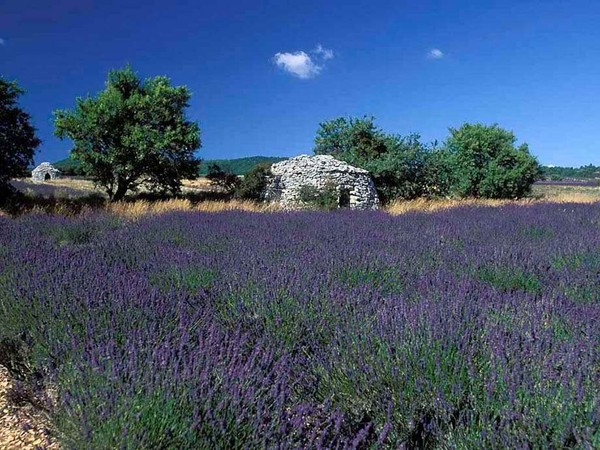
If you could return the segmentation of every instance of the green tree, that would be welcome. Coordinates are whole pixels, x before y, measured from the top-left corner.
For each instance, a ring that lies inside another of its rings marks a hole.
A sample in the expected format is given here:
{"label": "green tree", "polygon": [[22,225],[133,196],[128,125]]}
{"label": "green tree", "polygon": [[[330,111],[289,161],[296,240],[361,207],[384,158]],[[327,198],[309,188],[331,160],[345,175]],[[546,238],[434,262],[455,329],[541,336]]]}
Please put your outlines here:
{"label": "green tree", "polygon": [[213,163],[209,165],[208,170],[206,177],[215,186],[217,186],[223,189],[228,193],[233,193],[240,183],[240,178],[236,175],[230,172],[224,170],[217,164]]}
{"label": "green tree", "polygon": [[501,128],[496,124],[489,126],[481,124],[465,124],[458,129],[450,128],[451,135],[446,142],[446,149],[450,163],[455,173],[452,190],[456,195],[463,196],[494,198],[513,198],[522,197],[530,191],[531,186],[540,176],[541,170],[536,158],[529,153],[527,144],[515,146],[517,139],[512,132]]}
{"label": "green tree", "polygon": [[352,164],[363,164],[387,152],[388,148],[388,137],[374,123],[374,117],[366,116],[362,118],[342,117],[320,123],[315,140],[314,154],[327,154],[346,161]]}
{"label": "green tree", "polygon": [[36,149],[42,143],[35,135],[35,130],[31,123],[30,116],[19,107],[18,99],[24,92],[16,83],[0,78],[0,199],[5,199],[12,189],[10,185],[11,178],[22,176],[26,175],[29,166],[33,164],[33,159]]}
{"label": "green tree", "polygon": [[[339,118],[321,123],[317,132],[314,150],[315,154],[329,154],[352,165],[368,170],[371,174],[381,201],[385,203],[398,199],[410,199],[422,196],[436,195],[445,195],[447,185],[434,177],[439,174],[447,174],[447,170],[441,171],[441,159],[434,155],[433,149],[421,143],[419,134],[404,136],[387,134],[374,124],[374,117],[366,117],[360,118]],[[436,162],[437,167],[429,166]]]}
{"label": "green tree", "polygon": [[182,178],[196,178],[200,162],[193,154],[200,146],[200,131],[197,123],[186,120],[185,113],[191,94],[186,86],[173,86],[168,78],[160,76],[142,81],[130,67],[109,73],[105,89],[95,97],[79,98],[73,111],[61,110],[55,112],[55,133],[58,137],[71,139],[74,144],[72,156],[81,162],[83,170],[94,178],[97,183],[104,188],[112,201],[119,201],[130,190],[136,190],[141,184],[153,191],[179,193]]}
{"label": "green tree", "polygon": [[259,201],[263,200],[263,196],[269,179],[272,175],[271,168],[272,163],[263,163],[255,166],[247,173],[243,177],[235,193],[235,197],[240,199],[247,200]]}

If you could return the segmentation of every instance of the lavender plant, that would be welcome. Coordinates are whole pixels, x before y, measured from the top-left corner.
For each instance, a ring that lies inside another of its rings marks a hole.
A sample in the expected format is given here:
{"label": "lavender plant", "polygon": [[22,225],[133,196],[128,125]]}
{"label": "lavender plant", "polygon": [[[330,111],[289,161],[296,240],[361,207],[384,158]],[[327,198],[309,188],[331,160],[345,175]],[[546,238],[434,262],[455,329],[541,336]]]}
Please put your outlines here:
{"label": "lavender plant", "polygon": [[394,218],[381,212],[217,213],[173,213],[126,222],[106,213],[69,218],[30,214],[16,219],[0,217],[0,342],[13,342],[23,369],[42,374],[58,389],[58,401],[51,414],[65,448],[356,448],[582,448],[600,447],[600,208],[595,205],[549,205],[464,208],[433,214],[414,213]]}

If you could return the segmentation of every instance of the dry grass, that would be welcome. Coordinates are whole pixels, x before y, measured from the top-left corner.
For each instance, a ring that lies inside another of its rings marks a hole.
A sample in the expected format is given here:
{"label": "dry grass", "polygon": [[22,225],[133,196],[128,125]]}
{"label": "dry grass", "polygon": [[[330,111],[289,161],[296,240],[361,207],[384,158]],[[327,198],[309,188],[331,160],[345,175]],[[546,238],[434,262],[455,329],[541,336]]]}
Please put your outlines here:
{"label": "dry grass", "polygon": [[193,189],[200,190],[209,190],[213,188],[211,181],[204,177],[200,177],[193,180],[182,180],[182,184],[183,188]]}
{"label": "dry grass", "polygon": [[[30,178],[15,179],[18,181],[29,184],[33,187],[37,185],[44,184],[58,188],[62,187],[92,193],[97,193],[106,196],[105,191],[100,187],[95,185],[95,184],[92,180],[80,178],[65,177],[53,180],[48,180],[41,183],[32,181]],[[198,179],[192,180],[182,180],[182,188],[184,192],[203,192],[216,190],[210,181],[204,177],[199,177]],[[147,192],[142,186],[139,192]]]}
{"label": "dry grass", "polygon": [[[62,187],[85,191],[96,192],[103,192],[97,188],[93,181],[84,179],[60,178],[62,179],[50,180],[43,182],[56,187]],[[30,181],[28,180],[21,180],[24,181]]]}
{"label": "dry grass", "polygon": [[[37,205],[26,212],[31,212],[70,215],[86,214],[94,210],[103,209],[122,217],[133,218],[176,211],[216,212],[234,210],[256,212],[271,212],[282,211],[276,204],[260,204],[244,201],[217,201],[209,200],[198,202],[192,202],[186,199],[172,199],[159,201],[138,200],[134,202],[125,202],[92,206],[83,203],[78,207],[76,202],[58,201],[49,206]],[[459,199],[439,199],[435,200],[419,199],[408,201],[398,201],[386,207],[385,211],[393,215],[399,215],[411,212],[433,212],[445,210],[457,207],[495,207],[509,204],[526,205],[541,203],[593,203],[600,202],[600,187],[578,186],[534,185],[531,197],[519,200]],[[50,185],[82,190],[89,192],[99,192],[94,186],[93,182],[87,180],[67,178],[48,182]],[[187,180],[183,181],[184,191],[199,192],[214,189],[206,178],[200,178],[196,180]],[[0,212],[0,216],[8,214]]]}
{"label": "dry grass", "polygon": [[108,211],[121,217],[130,218],[136,218],[151,215],[161,214],[178,211],[215,212],[227,211],[270,212],[278,211],[281,209],[272,204],[258,204],[253,202],[233,200],[229,201],[205,201],[200,203],[194,204],[188,200],[182,199],[174,199],[170,200],[151,202],[142,200],[134,202],[121,202],[107,205]]}
{"label": "dry grass", "polygon": [[551,191],[538,190],[535,194],[535,197],[513,200],[477,199],[473,198],[461,199],[439,199],[433,200],[423,199],[419,199],[407,201],[398,201],[386,207],[386,211],[393,215],[399,215],[411,212],[435,212],[452,208],[469,206],[472,207],[496,207],[511,204],[524,206],[542,203],[581,203],[585,204],[600,203],[600,188],[557,189],[553,186]]}
{"label": "dry grass", "polygon": [[386,211],[393,215],[399,215],[411,212],[435,212],[463,206],[474,206],[478,207],[487,206],[492,206],[496,207],[505,205],[509,203],[523,203],[530,204],[534,202],[533,200],[520,201],[504,200],[474,199],[437,199],[433,200],[425,199],[416,199],[414,200],[409,200],[397,201],[387,206]]}
{"label": "dry grass", "polygon": [[532,189],[532,196],[554,202],[563,203],[573,202],[574,203],[592,203],[600,201],[600,186],[570,186],[548,185],[534,185]]}

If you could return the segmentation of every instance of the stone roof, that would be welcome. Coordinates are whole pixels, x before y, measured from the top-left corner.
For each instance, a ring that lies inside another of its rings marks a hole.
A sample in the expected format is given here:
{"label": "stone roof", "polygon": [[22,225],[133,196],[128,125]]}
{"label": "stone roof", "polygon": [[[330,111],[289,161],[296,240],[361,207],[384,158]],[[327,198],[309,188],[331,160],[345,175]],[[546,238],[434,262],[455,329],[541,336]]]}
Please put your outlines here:
{"label": "stone roof", "polygon": [[42,162],[41,164],[36,167],[33,171],[34,172],[42,172],[53,171],[60,172],[59,170],[54,167],[51,163],[47,162]]}
{"label": "stone roof", "polygon": [[301,155],[296,157],[273,164],[271,168],[273,175],[289,175],[295,173],[307,176],[309,172],[315,171],[323,174],[340,172],[350,174],[370,175],[368,171],[361,168],[354,167],[347,163],[336,159],[330,155],[317,155],[313,156],[305,155]]}

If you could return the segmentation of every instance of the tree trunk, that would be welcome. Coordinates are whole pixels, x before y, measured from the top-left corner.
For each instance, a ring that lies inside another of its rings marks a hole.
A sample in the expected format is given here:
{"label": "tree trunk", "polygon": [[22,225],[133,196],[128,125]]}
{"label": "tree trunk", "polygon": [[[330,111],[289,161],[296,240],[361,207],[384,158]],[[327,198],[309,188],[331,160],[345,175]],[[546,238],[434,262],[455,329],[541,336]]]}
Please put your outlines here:
{"label": "tree trunk", "polygon": [[118,184],[117,189],[114,195],[111,200],[112,202],[116,202],[122,200],[127,192],[128,188],[128,184],[127,184],[123,182]]}

